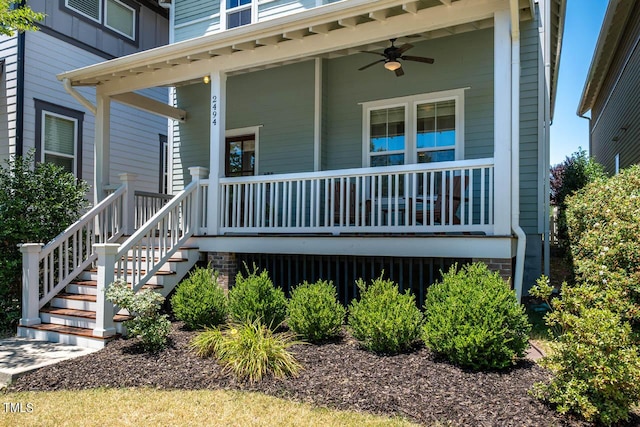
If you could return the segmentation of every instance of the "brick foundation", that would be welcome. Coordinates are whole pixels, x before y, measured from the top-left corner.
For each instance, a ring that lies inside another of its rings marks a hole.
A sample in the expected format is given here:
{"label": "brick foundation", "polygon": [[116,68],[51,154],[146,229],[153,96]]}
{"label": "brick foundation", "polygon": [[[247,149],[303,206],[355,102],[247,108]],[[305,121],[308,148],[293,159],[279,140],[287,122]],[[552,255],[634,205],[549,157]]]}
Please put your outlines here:
{"label": "brick foundation", "polygon": [[214,270],[218,271],[218,284],[227,292],[235,283],[235,279],[237,272],[236,256],[235,253],[223,252],[212,252],[208,254],[208,262]]}
{"label": "brick foundation", "polygon": [[512,280],[513,273],[512,260],[507,258],[508,259],[494,259],[474,258],[472,262],[481,262],[487,264],[489,270],[499,272],[500,276],[505,280],[508,280],[512,288],[513,286],[513,278]]}

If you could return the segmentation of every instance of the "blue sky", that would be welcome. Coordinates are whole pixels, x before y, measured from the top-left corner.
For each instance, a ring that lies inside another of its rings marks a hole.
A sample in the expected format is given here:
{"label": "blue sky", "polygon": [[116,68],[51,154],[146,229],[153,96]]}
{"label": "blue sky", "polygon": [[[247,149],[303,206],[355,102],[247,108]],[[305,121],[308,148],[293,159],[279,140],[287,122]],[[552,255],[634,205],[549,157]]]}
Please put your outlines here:
{"label": "blue sky", "polygon": [[551,148],[550,153],[550,161],[552,165],[562,162],[567,156],[576,151],[581,147],[588,150],[588,121],[577,116],[576,113],[601,26],[608,0],[567,0],[567,6],[564,35],[553,124],[550,129]]}

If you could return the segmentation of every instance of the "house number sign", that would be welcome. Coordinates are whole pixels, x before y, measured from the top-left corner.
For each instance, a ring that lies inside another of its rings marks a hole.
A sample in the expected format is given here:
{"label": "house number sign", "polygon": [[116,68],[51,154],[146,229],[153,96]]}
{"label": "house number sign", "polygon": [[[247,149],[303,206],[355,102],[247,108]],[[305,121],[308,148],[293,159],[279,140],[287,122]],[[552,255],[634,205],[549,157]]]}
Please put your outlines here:
{"label": "house number sign", "polygon": [[217,108],[217,96],[213,94],[212,99],[211,109],[212,113],[212,123],[214,126],[217,125],[217,113],[218,115]]}

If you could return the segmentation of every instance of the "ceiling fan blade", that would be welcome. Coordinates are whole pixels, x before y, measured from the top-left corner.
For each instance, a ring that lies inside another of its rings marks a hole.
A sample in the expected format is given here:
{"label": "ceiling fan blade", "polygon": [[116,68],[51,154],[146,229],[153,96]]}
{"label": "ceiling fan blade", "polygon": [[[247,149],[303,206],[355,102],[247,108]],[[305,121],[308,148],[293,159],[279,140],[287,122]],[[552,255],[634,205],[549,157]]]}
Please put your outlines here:
{"label": "ceiling fan blade", "polygon": [[376,55],[385,56],[383,53],[368,51],[360,51],[360,53],[365,53],[372,54]]}
{"label": "ceiling fan blade", "polygon": [[385,61],[385,59],[381,59],[373,62],[358,69],[360,71],[364,70],[372,66]]}
{"label": "ceiling fan blade", "polygon": [[398,48],[397,53],[400,54],[401,54],[414,47],[414,46],[408,43],[406,43]]}
{"label": "ceiling fan blade", "polygon": [[421,57],[415,56],[402,56],[401,59],[404,60],[419,62],[424,63],[433,64],[435,59],[431,58]]}
{"label": "ceiling fan blade", "polygon": [[399,68],[394,71],[396,76],[399,77],[404,75],[404,72],[401,66],[400,68]]}

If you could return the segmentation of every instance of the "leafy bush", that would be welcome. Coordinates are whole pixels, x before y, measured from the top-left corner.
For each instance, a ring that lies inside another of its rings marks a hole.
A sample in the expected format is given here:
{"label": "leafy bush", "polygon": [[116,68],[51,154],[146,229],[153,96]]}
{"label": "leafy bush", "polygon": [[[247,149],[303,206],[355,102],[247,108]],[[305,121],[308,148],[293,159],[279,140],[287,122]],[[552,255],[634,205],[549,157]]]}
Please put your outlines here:
{"label": "leafy bush", "polygon": [[260,381],[266,374],[270,374],[277,378],[282,378],[288,376],[296,376],[301,367],[294,357],[287,349],[297,343],[293,333],[288,332],[276,334],[257,319],[239,324],[233,324],[224,330],[212,329],[199,334],[195,337],[191,344],[192,349],[200,356],[214,356],[231,372],[240,380],[247,379],[251,382]]}
{"label": "leafy bush", "polygon": [[34,168],[34,158],[32,153],[25,157],[17,157],[0,169],[0,330],[14,328],[20,316],[22,257],[18,247],[19,243],[47,243],[80,217],[82,213],[88,206],[85,196],[88,189],[86,182],[77,180],[74,175],[51,163],[37,163]]}
{"label": "leafy bush", "polygon": [[336,336],[339,332],[347,310],[337,301],[337,290],[331,282],[321,280],[312,284],[305,282],[292,290],[290,300],[288,304],[288,326],[295,332],[309,341],[316,342]]}
{"label": "leafy bush", "polygon": [[580,148],[577,152],[573,153],[570,157],[566,157],[565,161],[552,167],[550,180],[551,202],[559,208],[558,227],[558,234],[559,246],[565,256],[569,256],[569,241],[566,214],[567,199],[588,184],[606,178],[603,166],[598,163],[587,155],[586,151]]}
{"label": "leafy bush", "polygon": [[419,338],[423,317],[415,302],[415,297],[408,289],[403,295],[399,292],[398,287],[393,281],[383,279],[381,275],[368,286],[361,278],[357,283],[361,295],[359,300],[353,300],[349,307],[349,316],[348,323],[354,336],[365,349],[380,353],[396,353],[408,349]]}
{"label": "leafy bush", "polygon": [[260,320],[271,327],[275,328],[284,321],[286,314],[286,297],[281,289],[275,288],[265,269],[258,275],[256,266],[252,272],[247,271],[246,279],[241,273],[237,274],[235,284],[229,292],[229,310],[233,318],[239,322]]}
{"label": "leafy bush", "polygon": [[189,274],[189,277],[181,282],[177,288],[175,293],[171,300],[172,309],[177,319],[184,321],[186,326],[191,329],[216,326],[226,321],[228,310],[227,298],[223,289],[219,286],[217,281],[218,273],[209,266],[206,268],[197,268]]}
{"label": "leafy bush", "polygon": [[159,350],[165,346],[167,342],[167,338],[170,332],[171,324],[166,314],[160,314],[159,310],[164,300],[163,296],[149,289],[144,289],[139,292],[134,293],[127,283],[123,281],[118,281],[111,284],[107,289],[105,293],[106,298],[121,308],[127,310],[134,318],[123,323],[129,335],[140,337],[144,348],[150,351],[155,351]]}
{"label": "leafy bush", "polygon": [[425,305],[426,318],[423,330],[423,338],[427,346],[453,363],[473,369],[504,368],[512,364],[514,357],[522,357],[528,345],[528,334],[531,328],[523,307],[517,301],[514,293],[497,272],[491,272],[484,263],[476,263],[462,267],[457,273],[454,265],[449,272],[443,274],[442,282],[434,284],[429,288]]}
{"label": "leafy bush", "polygon": [[[550,302],[553,311],[547,315],[547,324],[564,331],[553,344],[555,351],[542,362],[556,374],[549,384],[536,384],[535,395],[556,405],[560,412],[576,411],[588,420],[610,425],[628,418],[630,406],[640,400],[640,238],[640,166],[634,166],[609,179],[591,183],[568,200],[567,217],[572,255],[574,260],[576,283],[571,285],[563,284],[560,297]],[[548,299],[550,295],[549,288],[539,284],[531,294]]]}

